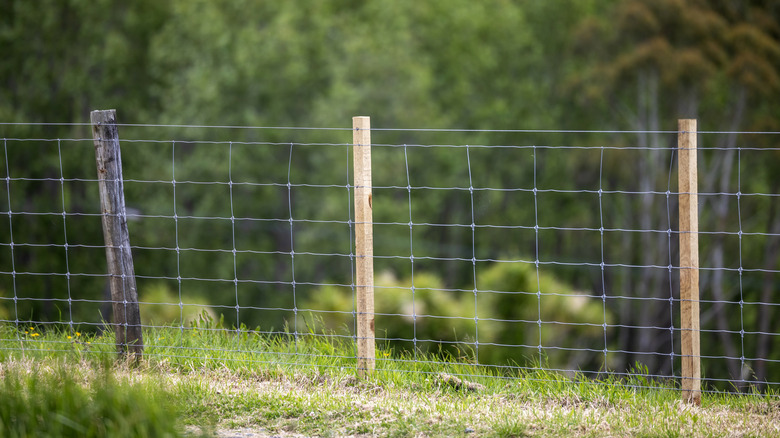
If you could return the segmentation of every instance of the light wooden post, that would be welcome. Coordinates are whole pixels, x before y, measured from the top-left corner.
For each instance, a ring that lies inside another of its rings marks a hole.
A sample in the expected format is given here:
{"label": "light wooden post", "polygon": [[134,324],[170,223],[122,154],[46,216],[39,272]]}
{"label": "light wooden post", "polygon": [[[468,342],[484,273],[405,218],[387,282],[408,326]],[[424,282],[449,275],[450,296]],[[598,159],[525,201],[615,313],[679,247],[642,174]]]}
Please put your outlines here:
{"label": "light wooden post", "polygon": [[357,321],[357,364],[359,377],[366,377],[375,367],[375,328],[373,254],[372,200],[371,153],[370,118],[363,116],[353,117],[353,152],[355,211],[356,265]]}
{"label": "light wooden post", "polygon": [[697,405],[701,404],[700,326],[699,293],[698,206],[697,171],[697,121],[693,119],[681,119],[678,123],[678,155],[679,211],[680,281],[682,379],[682,396],[684,400]]}
{"label": "light wooden post", "polygon": [[113,322],[116,332],[116,345],[119,354],[123,356],[130,354],[135,359],[140,359],[143,351],[142,329],[134,269],[129,240],[123,185],[120,145],[118,135],[115,109],[91,112],[91,120],[95,150],[102,217],[102,221],[113,310]]}

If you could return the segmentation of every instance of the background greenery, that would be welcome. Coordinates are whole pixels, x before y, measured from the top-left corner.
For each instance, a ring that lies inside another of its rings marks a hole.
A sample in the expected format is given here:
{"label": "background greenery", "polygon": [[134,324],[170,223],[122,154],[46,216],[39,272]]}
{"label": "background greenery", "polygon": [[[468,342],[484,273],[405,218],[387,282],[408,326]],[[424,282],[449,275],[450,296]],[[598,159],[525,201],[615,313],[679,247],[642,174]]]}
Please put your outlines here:
{"label": "background greenery", "polygon": [[[0,1],[0,122],[88,122],[90,110],[116,108],[121,123],[159,124],[334,127],[346,130],[220,129],[121,127],[127,203],[143,216],[130,224],[140,295],[146,306],[146,323],[191,317],[205,307],[231,324],[270,331],[307,329],[303,309],[314,309],[320,322],[350,332],[352,323],[350,212],[350,117],[370,114],[374,128],[399,128],[373,132],[377,271],[380,334],[401,348],[442,349],[487,363],[502,364],[538,360],[540,341],[553,368],[625,370],[639,361],[653,374],[670,375],[678,370],[679,338],[669,331],[679,309],[676,298],[677,262],[675,201],[674,134],[678,118],[698,118],[700,135],[701,230],[718,233],[701,235],[703,352],[707,377],[769,381],[780,355],[775,314],[780,226],[775,198],[748,194],[778,192],[780,155],[775,135],[736,135],[731,131],[780,131],[780,7],[771,1],[624,0],[619,2],[577,1],[286,1]],[[105,265],[95,185],[93,151],[89,127],[79,125],[2,125],[4,176],[10,177],[0,192],[0,224],[0,317],[6,320],[77,321],[86,330],[99,328],[108,309],[103,302]],[[474,132],[416,131],[403,128],[572,130],[564,132]],[[409,305],[415,312],[439,317],[409,321]],[[85,141],[19,141],[15,138],[81,139]],[[603,146],[607,149],[547,148],[543,146]],[[472,145],[515,145],[521,148],[480,148]],[[471,258],[517,262],[471,262]],[[417,147],[436,144],[473,147]]]}

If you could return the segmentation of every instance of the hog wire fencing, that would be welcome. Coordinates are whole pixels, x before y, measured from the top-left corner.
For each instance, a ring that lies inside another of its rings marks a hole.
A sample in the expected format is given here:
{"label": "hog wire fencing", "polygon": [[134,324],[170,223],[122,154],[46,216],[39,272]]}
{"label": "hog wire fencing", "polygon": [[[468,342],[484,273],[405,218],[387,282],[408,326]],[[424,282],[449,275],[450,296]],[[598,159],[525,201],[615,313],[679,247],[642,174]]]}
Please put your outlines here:
{"label": "hog wire fencing", "polygon": [[[74,342],[111,327],[119,352],[164,357],[192,354],[224,360],[242,348],[184,349],[179,339],[153,335],[155,329],[175,328],[183,334],[208,331],[291,340],[309,338],[354,344],[353,365],[361,376],[394,361],[425,362],[430,356],[493,370],[500,377],[518,370],[539,369],[583,376],[596,382],[632,372],[646,378],[675,381],[684,398],[696,402],[701,391],[740,391],[777,389],[780,360],[776,292],[780,283],[780,221],[778,217],[780,136],[771,132],[697,132],[695,121],[682,120],[675,131],[588,131],[400,129],[371,128],[367,117],[355,117],[352,128],[290,128],[116,124],[114,112],[100,112],[85,124],[3,124],[0,217],[0,317],[2,350],[67,350],[69,346],[36,335],[53,330],[67,331]],[[304,352],[293,349],[269,361],[306,363]],[[95,336],[91,343],[115,343]]]}

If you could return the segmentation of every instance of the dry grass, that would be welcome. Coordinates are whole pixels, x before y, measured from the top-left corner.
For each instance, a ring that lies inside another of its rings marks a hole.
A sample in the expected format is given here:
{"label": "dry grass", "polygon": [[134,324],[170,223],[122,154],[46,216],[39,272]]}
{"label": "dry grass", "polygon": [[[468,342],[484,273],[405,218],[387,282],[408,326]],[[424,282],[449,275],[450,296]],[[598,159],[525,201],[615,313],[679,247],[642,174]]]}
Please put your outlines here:
{"label": "dry grass", "polygon": [[189,374],[185,378],[189,383],[201,387],[218,412],[213,418],[217,430],[244,428],[260,433],[296,436],[572,436],[576,437],[693,436],[711,437],[780,436],[780,404],[774,400],[763,403],[724,403],[720,400],[711,400],[702,407],[695,407],[674,399],[652,403],[640,394],[616,402],[597,397],[585,399],[573,394],[550,397],[518,390],[518,382],[508,382],[505,388],[495,391],[485,389],[463,392],[444,384],[437,388],[405,388],[347,377],[316,375],[269,378],[259,375],[247,376],[223,370]]}

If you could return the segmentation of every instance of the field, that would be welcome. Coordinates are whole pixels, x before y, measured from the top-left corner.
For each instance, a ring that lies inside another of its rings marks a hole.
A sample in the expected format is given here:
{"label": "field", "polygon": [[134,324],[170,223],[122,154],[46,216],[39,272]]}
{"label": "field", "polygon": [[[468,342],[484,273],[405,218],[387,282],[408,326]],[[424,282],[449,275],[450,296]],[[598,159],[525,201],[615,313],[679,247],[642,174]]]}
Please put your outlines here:
{"label": "field", "polygon": [[332,336],[271,337],[243,332],[239,334],[210,327],[146,329],[145,357],[139,362],[117,360],[111,333],[96,335],[32,327],[4,326],[0,329],[0,373],[4,379],[0,396],[0,436],[465,436],[472,437],[549,436],[780,436],[780,400],[776,394],[762,395],[704,394],[701,408],[682,403],[674,382],[647,381],[641,371],[624,378],[610,378],[597,383],[580,376],[570,377],[542,370],[517,370],[499,377],[494,370],[432,357],[414,356],[379,348],[376,372],[364,379],[356,378],[354,352],[349,343]]}

